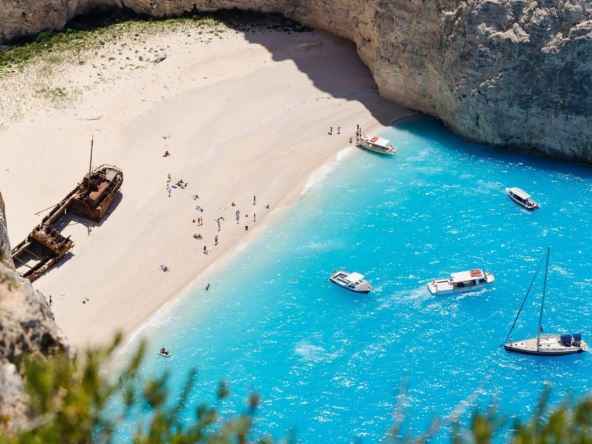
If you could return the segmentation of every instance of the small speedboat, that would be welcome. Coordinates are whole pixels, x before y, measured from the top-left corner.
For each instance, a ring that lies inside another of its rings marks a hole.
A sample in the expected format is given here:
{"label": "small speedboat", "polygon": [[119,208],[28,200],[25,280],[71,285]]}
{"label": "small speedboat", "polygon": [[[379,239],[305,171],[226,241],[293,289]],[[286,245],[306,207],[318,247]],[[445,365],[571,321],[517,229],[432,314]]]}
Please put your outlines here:
{"label": "small speedboat", "polygon": [[328,279],[335,284],[340,286],[351,291],[361,293],[368,293],[372,288],[369,282],[367,282],[362,274],[356,272],[350,273],[346,271],[339,270],[334,272]]}
{"label": "small speedboat", "polygon": [[171,352],[167,350],[164,347],[159,350],[158,355],[168,358],[172,356]]}
{"label": "small speedboat", "polygon": [[358,146],[363,148],[377,153],[384,154],[392,155],[396,153],[396,149],[394,148],[389,140],[382,138],[378,136],[369,134],[361,137],[358,140]]}
{"label": "small speedboat", "polygon": [[512,187],[510,188],[506,188],[506,192],[509,197],[515,202],[528,210],[533,210],[539,208],[539,204],[533,200],[529,194],[523,190],[517,187]]}
{"label": "small speedboat", "polygon": [[464,292],[476,290],[495,281],[495,278],[493,274],[484,272],[480,269],[473,269],[473,270],[451,273],[449,278],[433,280],[428,284],[429,291],[433,294],[439,295]]}

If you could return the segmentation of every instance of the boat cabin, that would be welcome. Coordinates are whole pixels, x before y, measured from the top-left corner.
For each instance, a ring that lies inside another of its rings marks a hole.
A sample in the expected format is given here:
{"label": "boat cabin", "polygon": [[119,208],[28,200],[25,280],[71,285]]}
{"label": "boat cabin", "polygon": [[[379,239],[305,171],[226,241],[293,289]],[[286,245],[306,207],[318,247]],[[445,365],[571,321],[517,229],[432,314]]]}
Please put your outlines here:
{"label": "boat cabin", "polygon": [[531,210],[533,210],[539,207],[538,203],[533,200],[530,194],[521,189],[517,187],[513,187],[511,188],[507,188],[506,191],[509,197],[514,201],[525,208]]}
{"label": "boat cabin", "polygon": [[338,285],[351,291],[363,293],[368,293],[371,289],[371,285],[367,282],[362,274],[355,272],[350,273],[343,271],[335,271],[329,278],[332,282]]}
{"label": "boat cabin", "polygon": [[494,281],[494,276],[490,273],[486,273],[479,269],[473,269],[473,270],[451,273],[449,279],[434,280],[427,286],[432,294],[442,294],[467,291],[483,286]]}

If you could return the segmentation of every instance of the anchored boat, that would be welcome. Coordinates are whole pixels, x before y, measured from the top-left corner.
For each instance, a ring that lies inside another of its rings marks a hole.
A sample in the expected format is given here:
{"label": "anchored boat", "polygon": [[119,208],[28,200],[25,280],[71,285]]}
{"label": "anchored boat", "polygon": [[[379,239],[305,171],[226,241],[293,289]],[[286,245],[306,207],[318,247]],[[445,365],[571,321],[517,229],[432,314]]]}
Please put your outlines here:
{"label": "anchored boat", "polygon": [[389,140],[382,138],[378,136],[369,134],[361,137],[358,140],[358,146],[371,151],[382,154],[392,155],[396,153],[396,149],[394,148]]}
{"label": "anchored boat", "polygon": [[436,295],[440,295],[465,292],[479,289],[486,285],[495,281],[495,278],[493,274],[484,272],[480,269],[474,269],[472,270],[454,273],[451,273],[448,279],[433,280],[428,284],[428,288],[431,293]]}
{"label": "anchored boat", "polygon": [[520,188],[516,187],[512,187],[510,188],[506,188],[506,192],[509,197],[515,202],[528,210],[533,210],[539,208],[539,204],[532,199],[530,194],[529,194]]}
{"label": "anchored boat", "polygon": [[515,326],[542,265],[542,258],[512,325],[504,343],[504,347],[506,351],[532,355],[551,356],[565,355],[584,352],[588,350],[588,346],[582,339],[580,333],[570,334],[543,334],[543,328],[542,324],[546,291],[548,276],[548,271],[550,251],[550,247],[547,247],[545,272],[538,326],[537,337],[533,338],[516,341],[512,341],[511,334]]}
{"label": "anchored boat", "polygon": [[[111,165],[102,165],[94,169],[89,165],[89,171],[80,183],[42,219],[41,223],[36,226],[27,237],[12,250],[12,258],[18,273],[32,282],[36,280],[67,254],[74,247],[74,242],[68,237],[62,235],[59,228],[61,219],[68,213],[74,214],[98,222],[103,218],[122,185],[123,179],[123,172],[118,168]],[[91,166],[92,164],[92,143],[91,141]]]}
{"label": "anchored boat", "polygon": [[335,284],[340,286],[351,291],[361,293],[368,293],[371,289],[371,285],[365,280],[363,275],[359,273],[355,272],[351,273],[346,271],[339,270],[334,272],[328,279]]}

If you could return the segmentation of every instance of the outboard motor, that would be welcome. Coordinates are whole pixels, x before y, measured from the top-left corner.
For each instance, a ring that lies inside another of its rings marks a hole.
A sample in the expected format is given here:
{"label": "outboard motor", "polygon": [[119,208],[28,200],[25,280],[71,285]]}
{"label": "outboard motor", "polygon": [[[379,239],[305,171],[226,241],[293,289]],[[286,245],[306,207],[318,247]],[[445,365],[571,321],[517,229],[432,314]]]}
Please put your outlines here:
{"label": "outboard motor", "polygon": [[581,345],[581,335],[580,333],[577,333],[573,334],[573,345],[576,347],[580,347]]}
{"label": "outboard motor", "polygon": [[560,336],[560,344],[566,347],[570,347],[572,344],[572,336],[569,334],[564,334]]}

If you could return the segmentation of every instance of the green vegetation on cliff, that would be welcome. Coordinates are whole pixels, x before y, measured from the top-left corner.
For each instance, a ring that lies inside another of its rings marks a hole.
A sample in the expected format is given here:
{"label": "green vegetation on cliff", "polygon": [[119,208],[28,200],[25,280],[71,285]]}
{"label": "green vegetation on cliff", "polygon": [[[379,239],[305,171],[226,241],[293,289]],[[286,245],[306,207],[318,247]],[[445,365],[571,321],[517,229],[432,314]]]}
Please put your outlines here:
{"label": "green vegetation on cliff", "polygon": [[181,32],[197,40],[206,32],[219,37],[230,28],[244,32],[255,29],[294,31],[299,32],[310,29],[277,14],[263,14],[251,12],[227,11],[205,14],[196,11],[179,17],[167,18],[156,18],[141,16],[127,10],[115,9],[91,13],[75,19],[67,25],[63,31],[42,32],[32,39],[21,41],[0,51],[0,76],[20,71],[29,62],[43,56],[45,61],[56,63],[62,61],[65,57],[78,56],[78,63],[84,64],[83,51],[97,49],[111,43],[116,43],[126,37],[132,37],[136,46],[140,49],[148,36],[166,32]]}
{"label": "green vegetation on cliff", "polygon": [[[258,403],[258,397],[251,394],[245,407],[245,412],[232,418],[224,418],[218,408],[229,393],[226,385],[221,384],[217,393],[217,408],[204,404],[193,406],[187,405],[197,376],[194,371],[188,375],[183,390],[172,400],[167,388],[168,374],[164,374],[139,385],[137,379],[145,348],[141,347],[117,378],[109,379],[100,371],[121,341],[118,337],[110,347],[91,350],[73,359],[61,354],[49,358],[29,357],[23,367],[29,401],[30,423],[20,434],[10,434],[0,425],[0,444],[52,444],[107,443],[115,441],[123,421],[136,417],[138,411],[142,411],[144,420],[139,420],[133,440],[136,444],[176,443],[250,443],[254,434],[261,435],[261,430],[253,431],[252,426]],[[509,423],[500,419],[494,409],[486,413],[475,412],[472,417],[470,430],[463,432],[458,424],[451,425],[451,440],[452,444],[475,443],[482,444],[500,440],[500,430],[505,427],[505,441],[514,444],[548,443],[577,444],[592,443],[592,397],[584,399],[574,406],[567,402],[552,410],[546,409],[549,391],[545,391],[536,411],[529,421]],[[405,435],[400,424],[396,424],[385,435],[385,443],[411,443],[428,442],[440,426],[434,421],[434,427],[422,436],[415,438]],[[181,410],[191,407],[195,413],[191,422],[181,418]],[[113,402],[116,398],[122,400],[118,413],[114,415]],[[268,437],[256,442],[272,442]],[[4,425],[11,418],[2,418]]]}

